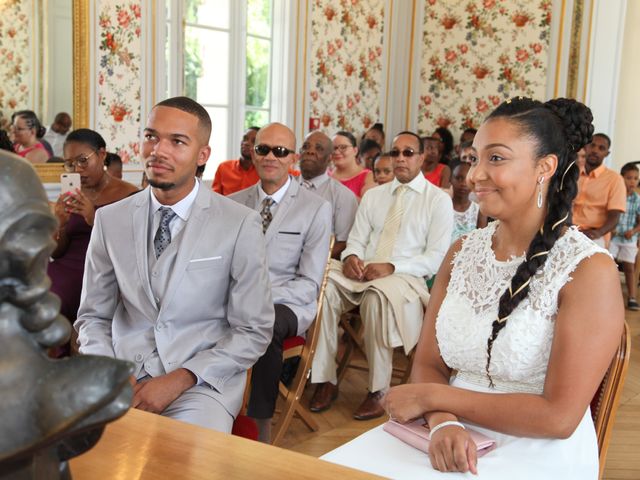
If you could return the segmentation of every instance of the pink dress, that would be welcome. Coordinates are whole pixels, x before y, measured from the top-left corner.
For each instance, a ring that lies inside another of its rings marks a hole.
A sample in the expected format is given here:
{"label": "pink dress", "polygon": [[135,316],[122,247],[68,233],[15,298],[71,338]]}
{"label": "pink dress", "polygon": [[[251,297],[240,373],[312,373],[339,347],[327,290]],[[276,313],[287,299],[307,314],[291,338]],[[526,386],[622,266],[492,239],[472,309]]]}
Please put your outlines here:
{"label": "pink dress", "polygon": [[[352,191],[356,196],[359,200],[361,197],[361,193],[364,186],[367,175],[372,171],[368,169],[365,169],[353,177],[346,179],[338,179],[341,183]],[[329,176],[333,176],[332,172]]]}
{"label": "pink dress", "polygon": [[17,143],[14,144],[14,152],[21,157],[26,158],[26,155],[32,151],[39,149],[43,150],[47,154],[47,158],[51,157],[42,143],[39,142],[34,145],[30,147],[26,147],[26,148],[21,145]]}

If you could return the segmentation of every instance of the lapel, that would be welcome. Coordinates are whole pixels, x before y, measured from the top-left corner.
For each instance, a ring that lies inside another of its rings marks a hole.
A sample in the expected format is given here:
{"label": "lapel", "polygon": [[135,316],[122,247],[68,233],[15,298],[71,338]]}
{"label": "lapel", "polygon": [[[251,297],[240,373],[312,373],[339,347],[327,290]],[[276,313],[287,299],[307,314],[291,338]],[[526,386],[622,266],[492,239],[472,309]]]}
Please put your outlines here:
{"label": "lapel", "polygon": [[175,263],[169,278],[159,316],[161,315],[166,306],[170,304],[174,295],[178,288],[192,257],[193,251],[200,240],[210,241],[210,239],[202,237],[202,233],[208,220],[207,215],[208,209],[212,207],[211,202],[212,196],[207,189],[206,186],[201,183],[188,220],[185,224],[176,257]]}
{"label": "lapel", "polygon": [[290,185],[281,203],[278,207],[274,216],[265,234],[265,243],[269,243],[270,241],[277,233],[283,220],[287,217],[288,210],[291,208],[295,201],[295,198],[298,194],[300,187],[298,181],[294,178],[292,178]]}
{"label": "lapel", "polygon": [[150,284],[149,277],[148,254],[148,238],[149,224],[150,194],[149,187],[142,193],[137,195],[137,198],[134,204],[134,210],[131,219],[131,226],[133,233],[136,261],[142,286],[152,306],[157,309]]}

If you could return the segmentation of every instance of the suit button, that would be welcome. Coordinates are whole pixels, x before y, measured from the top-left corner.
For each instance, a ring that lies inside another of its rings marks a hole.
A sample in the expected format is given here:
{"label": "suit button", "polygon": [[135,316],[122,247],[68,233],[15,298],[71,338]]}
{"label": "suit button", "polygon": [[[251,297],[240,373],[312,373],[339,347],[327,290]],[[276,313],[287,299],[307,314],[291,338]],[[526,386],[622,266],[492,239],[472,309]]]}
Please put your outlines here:
{"label": "suit button", "polygon": [[137,362],[141,362],[143,359],[143,355],[140,353],[139,353],[135,355],[135,361]]}
{"label": "suit button", "polygon": [[153,277],[157,277],[158,276],[158,272],[157,271],[153,271],[152,274]]}

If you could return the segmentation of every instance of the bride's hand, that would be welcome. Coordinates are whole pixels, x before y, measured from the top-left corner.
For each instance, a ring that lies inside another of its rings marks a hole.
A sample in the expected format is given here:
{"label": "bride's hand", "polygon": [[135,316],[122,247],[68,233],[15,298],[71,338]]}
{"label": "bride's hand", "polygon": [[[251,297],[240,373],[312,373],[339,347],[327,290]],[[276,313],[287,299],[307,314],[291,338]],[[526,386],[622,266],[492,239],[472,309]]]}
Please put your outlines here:
{"label": "bride's hand", "polygon": [[442,428],[435,432],[431,439],[428,452],[430,461],[434,469],[443,472],[469,472],[473,474],[477,474],[477,448],[475,443],[468,432],[459,426],[451,425]]}
{"label": "bride's hand", "polygon": [[392,419],[400,423],[406,423],[425,414],[429,410],[427,404],[430,388],[430,384],[405,384],[391,388],[384,397],[382,403],[386,411]]}

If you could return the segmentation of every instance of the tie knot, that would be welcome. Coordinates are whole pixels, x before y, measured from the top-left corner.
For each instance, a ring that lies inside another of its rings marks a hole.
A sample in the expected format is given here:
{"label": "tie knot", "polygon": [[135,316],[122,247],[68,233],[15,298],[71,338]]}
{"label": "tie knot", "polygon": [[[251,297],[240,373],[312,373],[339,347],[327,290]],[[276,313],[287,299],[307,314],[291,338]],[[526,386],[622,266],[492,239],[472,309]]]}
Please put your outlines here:
{"label": "tie knot", "polygon": [[161,224],[166,224],[168,223],[175,217],[176,213],[169,207],[160,207],[161,216],[160,220]]}
{"label": "tie knot", "polygon": [[396,196],[400,196],[404,194],[408,189],[409,188],[405,185],[401,185],[396,188],[395,193]]}
{"label": "tie knot", "polygon": [[272,197],[267,197],[263,200],[262,205],[264,209],[269,209],[275,202]]}
{"label": "tie knot", "polygon": [[310,190],[314,189],[315,187],[315,186],[311,181],[307,180],[303,180],[302,184],[303,184],[304,187]]}

